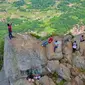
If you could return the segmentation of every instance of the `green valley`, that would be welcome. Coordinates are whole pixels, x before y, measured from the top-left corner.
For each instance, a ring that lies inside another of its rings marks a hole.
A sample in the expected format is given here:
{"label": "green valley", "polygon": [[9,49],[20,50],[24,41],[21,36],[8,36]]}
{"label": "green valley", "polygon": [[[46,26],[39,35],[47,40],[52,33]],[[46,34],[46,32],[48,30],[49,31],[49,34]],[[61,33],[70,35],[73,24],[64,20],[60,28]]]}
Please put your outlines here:
{"label": "green valley", "polygon": [[[8,31],[7,30],[7,23],[12,22],[13,32],[14,33],[19,33],[28,32],[32,31],[39,35],[41,35],[43,32],[48,34],[49,35],[53,34],[51,33],[56,33],[58,35],[62,35],[66,33],[68,31],[73,28],[73,26],[77,24],[81,25],[83,24],[84,26],[85,22],[85,0],[1,0],[0,3],[0,47],[1,51],[3,48],[2,44],[4,36],[7,35]],[[0,52],[0,55],[4,54],[3,53],[3,52],[4,51]]]}

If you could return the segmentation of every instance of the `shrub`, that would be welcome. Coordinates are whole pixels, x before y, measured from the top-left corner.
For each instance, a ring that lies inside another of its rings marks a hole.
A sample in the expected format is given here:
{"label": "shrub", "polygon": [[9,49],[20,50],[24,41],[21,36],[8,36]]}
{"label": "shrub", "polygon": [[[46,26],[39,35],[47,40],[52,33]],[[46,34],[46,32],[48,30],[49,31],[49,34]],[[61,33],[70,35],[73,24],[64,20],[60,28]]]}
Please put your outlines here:
{"label": "shrub", "polygon": [[31,34],[32,36],[37,38],[37,39],[41,38],[38,34],[30,32],[30,36]]}
{"label": "shrub", "polygon": [[18,0],[20,1],[13,2],[13,4],[15,7],[19,7],[24,5],[25,3],[25,1],[23,0]]}
{"label": "shrub", "polygon": [[1,69],[3,64],[3,60],[4,48],[4,40],[0,38],[0,71]]}
{"label": "shrub", "polygon": [[32,4],[32,7],[38,9],[43,9],[49,7],[49,6],[53,6],[55,2],[55,0],[31,0]]}

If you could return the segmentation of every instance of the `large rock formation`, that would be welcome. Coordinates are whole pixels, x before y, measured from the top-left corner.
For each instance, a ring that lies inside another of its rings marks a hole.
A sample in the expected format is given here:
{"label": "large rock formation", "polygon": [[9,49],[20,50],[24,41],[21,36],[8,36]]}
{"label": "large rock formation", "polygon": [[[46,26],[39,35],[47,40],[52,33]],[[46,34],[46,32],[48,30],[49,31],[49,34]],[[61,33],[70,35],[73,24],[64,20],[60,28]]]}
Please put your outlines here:
{"label": "large rock formation", "polygon": [[[16,34],[16,37],[11,40],[7,37],[5,38],[4,53],[4,68],[6,76],[9,80],[12,85],[36,85],[55,85],[62,82],[65,84],[63,85],[84,85],[85,77],[85,51],[85,46],[84,48],[85,40],[84,42],[80,42],[80,35],[76,36],[72,39],[72,36],[70,35],[64,36],[64,38],[56,36],[53,37],[53,42],[49,44],[45,47],[43,47],[41,46],[42,42],[39,40],[35,38],[28,34]],[[43,74],[39,81],[38,80],[33,83],[29,83],[25,78],[27,77],[27,71],[28,69],[32,69],[33,71],[37,69],[39,73],[39,74]],[[78,46],[77,49],[78,51],[74,53],[73,52],[72,47],[72,43],[73,41],[77,41]],[[57,39],[60,43],[58,47],[58,49],[57,47],[54,53],[54,43]]]}
{"label": "large rock formation", "polygon": [[37,69],[41,74],[42,72],[43,66],[45,66],[47,62],[45,51],[45,50],[42,46],[41,48],[41,44],[40,41],[36,39],[29,35],[25,35],[17,34],[15,39],[14,37],[11,41],[7,36],[5,39],[4,54],[4,66],[5,72],[7,77],[12,79],[16,80],[16,78],[18,78],[22,77],[22,72],[24,77],[25,75],[25,77],[27,76],[26,71],[27,70],[32,68],[33,69]]}

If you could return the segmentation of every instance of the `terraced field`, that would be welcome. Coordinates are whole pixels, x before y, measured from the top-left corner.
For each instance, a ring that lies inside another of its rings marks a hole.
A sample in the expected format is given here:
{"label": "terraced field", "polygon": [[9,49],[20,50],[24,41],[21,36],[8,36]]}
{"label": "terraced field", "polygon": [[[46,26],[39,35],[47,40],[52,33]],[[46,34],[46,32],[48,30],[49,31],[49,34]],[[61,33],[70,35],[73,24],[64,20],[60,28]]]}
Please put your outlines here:
{"label": "terraced field", "polygon": [[20,32],[31,31],[31,30],[36,32],[36,33],[47,32],[48,34],[54,32],[55,30],[57,34],[62,34],[66,33],[69,29],[74,28],[72,27],[76,24],[80,24],[80,25],[85,23],[85,1],[83,0],[63,0],[65,1],[59,0],[48,0],[50,1],[44,0],[22,0],[18,1],[14,0],[9,0],[7,1],[2,1],[0,4],[0,36],[1,36],[8,32],[6,31],[7,29],[6,23],[11,22],[13,23],[13,28],[14,32]]}

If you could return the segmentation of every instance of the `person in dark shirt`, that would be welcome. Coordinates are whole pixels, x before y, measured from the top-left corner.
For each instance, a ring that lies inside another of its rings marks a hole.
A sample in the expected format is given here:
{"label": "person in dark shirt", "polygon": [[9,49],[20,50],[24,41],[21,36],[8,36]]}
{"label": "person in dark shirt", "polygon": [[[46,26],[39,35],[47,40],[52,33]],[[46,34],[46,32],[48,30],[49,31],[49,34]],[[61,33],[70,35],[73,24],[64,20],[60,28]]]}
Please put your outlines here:
{"label": "person in dark shirt", "polygon": [[9,38],[12,39],[13,38],[12,31],[12,24],[9,24],[8,22],[7,26],[8,26]]}

